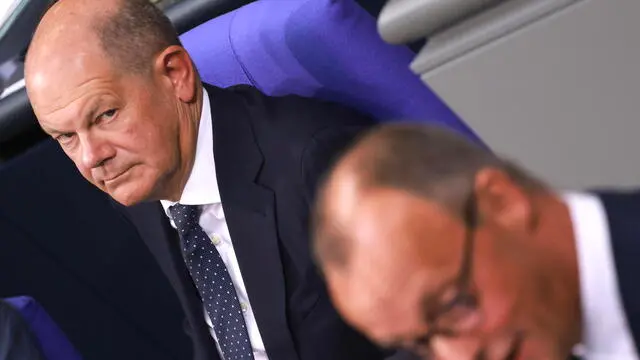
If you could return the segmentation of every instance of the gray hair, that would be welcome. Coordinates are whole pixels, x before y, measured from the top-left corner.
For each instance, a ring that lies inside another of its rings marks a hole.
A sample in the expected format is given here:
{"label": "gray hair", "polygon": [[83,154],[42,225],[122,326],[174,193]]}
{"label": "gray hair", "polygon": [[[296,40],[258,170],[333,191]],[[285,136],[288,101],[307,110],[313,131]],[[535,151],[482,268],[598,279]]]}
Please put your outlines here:
{"label": "gray hair", "polygon": [[121,0],[118,10],[104,19],[100,19],[96,22],[95,29],[101,46],[107,55],[121,71],[140,73],[150,68],[150,64],[153,57],[171,45],[181,45],[178,35],[171,22],[159,8],[148,0]]}

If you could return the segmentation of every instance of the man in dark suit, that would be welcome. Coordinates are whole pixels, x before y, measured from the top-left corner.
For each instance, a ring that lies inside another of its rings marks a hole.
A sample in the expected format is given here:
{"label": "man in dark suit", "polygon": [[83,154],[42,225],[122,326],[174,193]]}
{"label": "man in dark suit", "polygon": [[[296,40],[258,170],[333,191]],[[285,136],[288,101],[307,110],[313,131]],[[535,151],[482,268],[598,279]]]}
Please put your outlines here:
{"label": "man in dark suit", "polygon": [[386,354],[342,322],[334,310],[309,255],[308,215],[318,179],[334,158],[360,131],[373,125],[372,119],[338,105],[294,97],[271,98],[246,85],[224,90],[201,83],[189,57],[167,18],[146,0],[67,0],[58,2],[46,13],[36,31],[26,60],[25,73],[28,94],[41,127],[57,141],[85,178],[128,209],[121,211],[132,221],[172,284],[185,310],[187,331],[192,337],[196,359],[316,360],[382,359]]}
{"label": "man in dark suit", "polygon": [[640,192],[577,192],[558,194],[520,168],[455,134],[438,127],[394,124],[381,127],[365,136],[338,163],[319,193],[315,225],[314,247],[327,279],[331,295],[339,311],[347,321],[380,345],[409,348],[427,358],[448,359],[535,359],[562,360],[574,355],[589,359],[637,359],[640,341],[640,291],[635,280],[640,267],[637,260],[640,255]]}

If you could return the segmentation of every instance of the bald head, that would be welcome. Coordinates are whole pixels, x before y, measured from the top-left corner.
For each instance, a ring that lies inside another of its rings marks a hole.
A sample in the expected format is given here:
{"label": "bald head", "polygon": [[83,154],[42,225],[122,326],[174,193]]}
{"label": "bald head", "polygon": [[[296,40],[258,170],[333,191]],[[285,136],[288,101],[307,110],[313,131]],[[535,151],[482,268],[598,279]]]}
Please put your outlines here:
{"label": "bald head", "polygon": [[77,56],[91,56],[92,60],[108,58],[111,65],[119,71],[142,72],[150,68],[152,58],[168,46],[180,44],[177,34],[168,18],[155,6],[147,0],[65,0],[57,2],[46,12],[36,30],[27,55],[26,71],[27,75],[50,64],[52,65],[48,67],[63,66]]}

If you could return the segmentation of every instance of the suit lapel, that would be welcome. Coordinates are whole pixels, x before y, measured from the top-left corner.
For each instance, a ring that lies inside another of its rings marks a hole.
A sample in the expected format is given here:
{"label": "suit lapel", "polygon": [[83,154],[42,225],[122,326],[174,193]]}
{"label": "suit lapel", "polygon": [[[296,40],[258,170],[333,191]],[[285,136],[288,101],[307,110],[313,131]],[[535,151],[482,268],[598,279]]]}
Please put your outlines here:
{"label": "suit lapel", "polygon": [[230,91],[212,87],[207,87],[212,106],[214,145],[214,154],[218,184],[227,223],[254,314],[270,359],[298,359],[287,323],[285,304],[286,304],[283,269],[280,256],[274,206],[274,195],[271,190],[254,182],[263,163],[263,158],[257,146],[249,120],[250,113],[243,99]]}
{"label": "suit lapel", "polygon": [[195,290],[193,286],[189,284],[190,279],[182,260],[179,248],[179,240],[176,232],[171,228],[169,223],[163,217],[164,215],[162,207],[159,202],[146,202],[126,209],[129,214],[139,233],[165,272],[171,283],[176,287],[180,294],[190,294]]}
{"label": "suit lapel", "polygon": [[640,290],[638,286],[637,274],[639,269],[638,262],[640,258],[640,227],[638,223],[640,216],[640,193],[616,193],[599,193],[600,197],[603,202],[607,215],[619,286],[624,309],[634,340],[636,349],[640,353]]}
{"label": "suit lapel", "polygon": [[125,212],[136,227],[140,235],[157,261],[174,288],[180,300],[191,327],[187,329],[198,348],[194,349],[196,353],[204,353],[207,359],[218,360],[220,359],[214,342],[210,335],[208,327],[204,320],[203,305],[184,262],[179,246],[179,238],[176,231],[172,228],[159,202],[148,202],[127,208]]}

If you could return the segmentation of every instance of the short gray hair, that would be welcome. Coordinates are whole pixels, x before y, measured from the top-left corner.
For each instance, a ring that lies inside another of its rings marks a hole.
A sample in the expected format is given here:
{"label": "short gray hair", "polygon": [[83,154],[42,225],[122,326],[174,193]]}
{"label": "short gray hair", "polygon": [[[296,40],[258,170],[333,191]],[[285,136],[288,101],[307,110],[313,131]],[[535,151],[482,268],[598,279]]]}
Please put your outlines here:
{"label": "short gray hair", "polygon": [[467,138],[456,132],[441,126],[405,123],[395,123],[381,126],[364,136],[354,149],[362,151],[362,155],[357,157],[355,170],[359,176],[362,186],[389,187],[403,190],[436,202],[457,214],[461,214],[468,199],[472,194],[476,175],[481,169],[492,168],[502,171],[517,184],[530,191],[544,189],[545,185],[520,167],[509,161],[500,157],[484,146]]}
{"label": "short gray hair", "polygon": [[178,35],[170,20],[159,8],[148,0],[120,0],[119,8],[114,13],[96,21],[95,30],[101,46],[106,54],[121,71],[139,73],[150,68],[153,57],[171,45],[181,45]]}

